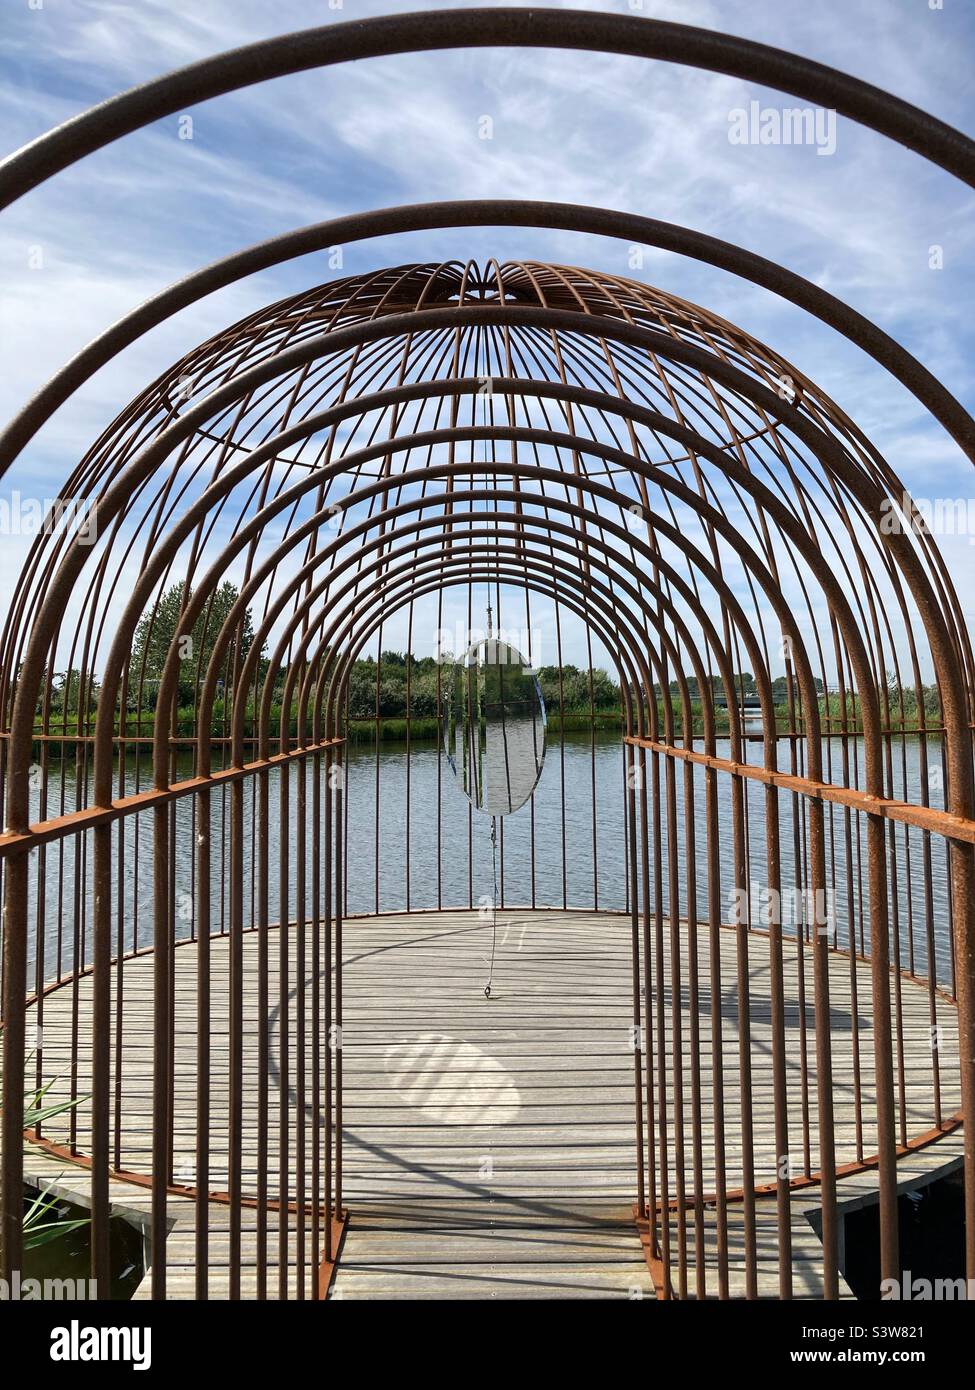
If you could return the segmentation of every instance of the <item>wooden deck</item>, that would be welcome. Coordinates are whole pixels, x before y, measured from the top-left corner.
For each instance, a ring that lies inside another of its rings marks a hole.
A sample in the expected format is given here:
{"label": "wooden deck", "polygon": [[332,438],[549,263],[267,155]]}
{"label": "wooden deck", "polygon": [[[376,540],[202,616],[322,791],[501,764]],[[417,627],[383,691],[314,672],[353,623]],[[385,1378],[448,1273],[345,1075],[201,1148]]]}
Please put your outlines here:
{"label": "wooden deck", "polygon": [[[579,912],[506,910],[500,917],[493,994],[484,998],[492,928],[467,911],[370,918],[347,922],[344,946],[344,1199],[352,1217],[331,1296],[338,1300],[373,1298],[652,1297],[653,1291],[631,1214],[635,1190],[630,924],[625,916]],[[873,1073],[869,968],[858,964],[859,1059],[853,1058],[850,961],[835,954],[830,969],[837,1162],[858,1158],[853,1096],[858,1085],[864,1114],[863,1153],[872,1153]],[[123,1036],[122,1151],[125,1169],[148,1174],[151,1132],[151,955],[125,963]],[[175,1165],[177,1181],[193,1186],[196,1113],[196,953],[190,944],[176,950]],[[750,939],[749,972],[757,1182],[774,1181],[768,951],[764,938]],[[212,940],[212,1062],[211,1191],[227,1187],[228,955],[226,937]],[[927,992],[917,983],[902,982],[906,1117],[909,1137],[934,1127]],[[728,1186],[742,1178],[735,935],[722,932],[721,1001]],[[815,1118],[816,1073],[811,1001],[801,1016],[796,949],[786,946],[788,1101],[796,1135],[805,1092]],[[257,940],[245,935],[244,1186],[253,1192],[257,1169]],[[713,1190],[710,968],[704,939],[699,945],[704,1187]],[[173,1197],[168,1251],[170,1297],[193,1297],[194,1202]],[[820,1297],[819,1243],[808,1215],[816,1206],[815,1187],[793,1196],[797,1295]],[[67,1076],[70,1062],[71,988],[46,998],[43,1037],[45,1074]],[[939,1003],[942,1113],[949,1116],[958,1106],[957,1033],[953,1009]],[[209,1294],[227,1292],[228,1207],[210,1202]],[[762,1199],[758,1216],[760,1293],[776,1295],[775,1204]],[[268,1111],[270,1187],[278,1184],[279,1049],[277,1019],[272,1022]],[[270,1260],[277,1260],[278,1215],[244,1212],[245,1295],[253,1290],[256,1220],[267,1222]],[[691,1086],[685,935],[682,960],[684,1121],[689,1168]],[[930,1175],[961,1152],[957,1134],[903,1160]],[[82,1193],[86,1175],[31,1148],[28,1171],[61,1174],[60,1187]],[[80,981],[79,1075],[89,1071],[90,978]],[[288,1077],[291,1141],[285,1167],[293,1196],[297,1185],[294,1138],[299,1122],[292,1069]],[[113,1181],[112,1199],[144,1212],[149,1193],[135,1184]],[[733,1294],[742,1290],[739,1211],[732,1207]],[[876,1179],[869,1171],[839,1184],[861,1201]],[[310,1194],[312,1116],[305,1106],[305,1191]],[[276,940],[268,973],[271,1000],[278,991]],[[87,1149],[87,1111],[77,1113],[79,1151]],[[45,1130],[52,1141],[64,1137],[68,1120],[62,1116]],[[289,1264],[296,1264],[294,1215],[288,1221]],[[712,1252],[707,1258],[709,1294],[717,1291]],[[803,1170],[801,1140],[791,1154],[795,1174]],[[674,1142],[673,1088],[668,1098],[668,1133]],[[668,1057],[673,1056],[670,1006],[665,1017]]]}

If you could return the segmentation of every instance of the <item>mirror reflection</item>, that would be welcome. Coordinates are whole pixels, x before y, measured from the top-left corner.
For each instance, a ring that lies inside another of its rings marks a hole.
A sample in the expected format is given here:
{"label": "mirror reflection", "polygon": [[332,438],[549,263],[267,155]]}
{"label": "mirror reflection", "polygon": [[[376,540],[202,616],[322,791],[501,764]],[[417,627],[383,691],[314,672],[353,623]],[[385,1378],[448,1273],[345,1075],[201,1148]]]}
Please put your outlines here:
{"label": "mirror reflection", "polygon": [[443,683],[444,742],[447,758],[462,790],[476,808],[493,817],[512,813],[528,802],[541,775],[546,745],[546,711],[538,679],[524,657],[515,648],[498,639],[488,638],[472,646],[463,658],[454,663]]}

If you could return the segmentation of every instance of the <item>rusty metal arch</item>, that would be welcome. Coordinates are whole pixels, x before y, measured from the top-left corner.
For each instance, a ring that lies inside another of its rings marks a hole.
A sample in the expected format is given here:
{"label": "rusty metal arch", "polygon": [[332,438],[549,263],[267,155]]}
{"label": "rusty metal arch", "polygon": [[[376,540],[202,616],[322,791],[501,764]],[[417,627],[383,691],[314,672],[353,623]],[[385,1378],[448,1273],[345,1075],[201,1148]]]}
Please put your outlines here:
{"label": "rusty metal arch", "polygon": [[[831,1147],[831,1109],[829,1060],[825,1050],[820,1058],[821,1082],[819,1105],[823,1117],[820,1129],[821,1141],[824,1146],[821,1158],[824,1194],[829,1194],[831,1184],[836,1181],[833,1174],[833,1159]],[[820,1034],[825,1032],[829,1015],[829,1003],[826,979],[822,966],[822,951],[816,953],[819,967],[815,1003],[817,1014],[817,1027]],[[823,1265],[829,1269],[835,1262],[835,1245],[836,1241],[835,1214],[828,1196],[824,1195],[824,1245],[826,1252]],[[200,730],[209,725],[209,711],[214,692],[214,684],[219,667],[219,646],[213,652],[201,701],[200,716]],[[880,1163],[882,1172],[893,1164],[893,1104],[891,1095],[886,1142],[880,1144]],[[811,690],[811,671],[803,652],[801,640],[796,632],[794,651],[798,657],[797,664],[800,668],[801,679],[807,691]],[[781,1224],[780,1235],[784,1250],[788,1250],[788,1237],[785,1227],[785,1219],[787,1184],[781,1179],[778,1185]],[[821,865],[818,854],[814,857],[813,876],[814,892],[824,891],[825,883],[825,859]],[[180,630],[189,629],[206,593],[205,588],[198,592],[194,607],[192,603],[183,616]],[[770,861],[770,879],[773,884],[777,882],[778,848],[772,844],[770,837],[769,851]],[[746,1218],[752,1231],[754,1227],[754,1214],[751,1205],[752,1199],[751,1182],[744,1188],[744,1198],[748,1209]],[[175,659],[171,653],[166,672],[163,677],[162,696],[167,699],[166,675],[173,679],[175,670]],[[383,516],[387,522],[405,509],[412,509],[413,504],[402,504],[397,507],[386,511]],[[774,744],[766,740],[766,755],[774,769]],[[886,1181],[891,1181],[885,1176],[884,1200],[895,1200],[893,1186],[886,1188]],[[774,811],[774,787],[769,786],[768,791],[770,813]],[[884,1072],[884,1064],[878,1055],[877,1069],[879,1085]],[[228,616],[224,631],[232,630],[235,625],[234,614]],[[817,830],[814,845],[821,847],[822,825]],[[742,811],[740,805],[736,809],[736,839]],[[273,552],[266,563],[270,565],[277,565],[278,556]],[[780,615],[784,627],[788,625],[788,614],[784,610]],[[156,742],[157,770],[161,765],[159,759],[161,745]],[[480,496],[493,497],[494,493],[489,489],[482,489]],[[508,472],[508,466],[495,464],[495,470]],[[238,605],[246,603],[246,590],[238,600]],[[763,702],[766,722],[768,718],[767,697]],[[324,552],[318,559],[318,563],[323,563],[329,557]],[[749,643],[753,659],[758,653],[753,644]],[[578,440],[578,444],[584,449],[594,447]],[[469,500],[462,492],[456,496],[457,500]],[[875,904],[874,917],[878,916],[882,908]],[[780,1113],[780,1100],[776,1099],[777,1120]],[[892,1262],[896,1257],[892,1252],[884,1251]],[[674,542],[679,542],[681,537],[674,535],[669,538]],[[384,524],[384,536],[395,535],[389,532]],[[642,1206],[643,1196],[641,1179],[640,1188],[640,1201]],[[321,518],[312,518],[310,524],[317,524]],[[381,489],[392,485],[388,482],[384,485],[375,485]],[[293,621],[298,622],[300,614],[296,612]],[[535,470],[536,476],[542,476],[542,470]],[[781,1113],[784,1114],[784,1100],[781,1104]],[[721,519],[713,518],[720,527]],[[877,896],[878,904],[882,895],[878,891]],[[416,443],[412,438],[404,443]],[[774,590],[774,585],[769,583],[769,589]],[[779,1067],[785,1065],[778,1059]],[[760,662],[754,662],[756,666],[760,668]],[[667,524],[658,521],[658,526]],[[586,483],[587,489],[593,485]],[[297,582],[301,583],[301,573]],[[810,703],[814,706],[814,701],[810,698]],[[300,539],[300,535],[292,540]],[[430,473],[436,470],[426,470]]]}
{"label": "rusty metal arch", "polygon": [[493,7],[462,12],[446,11],[390,16],[299,31],[216,55],[115,96],[34,141],[0,164],[0,206],[5,206],[63,168],[148,123],[181,110],[187,103],[206,100],[250,85],[311,68],[400,53],[474,47],[541,47],[597,51],[667,61],[749,79],[835,109],[914,151],[975,186],[975,145],[962,134],[925,112],[865,82],[796,55],[734,36],[659,20],[586,12]]}
{"label": "rusty metal arch", "polygon": [[[193,408],[151,445],[95,507],[93,515],[100,528],[106,514],[109,519],[124,505],[131,487],[138,486],[178,440],[185,437],[219,404],[243,394],[251,386],[273,377],[277,365],[301,364],[328,348],[313,342],[281,353],[279,359],[258,366]],[[709,361],[704,353],[634,326],[603,321],[600,325],[602,336],[653,349],[657,354],[708,368],[714,378],[740,387],[770,414],[787,415],[774,393],[720,361]],[[922,615],[950,705],[945,717],[959,719],[956,693],[962,688],[941,618],[922,573],[918,570],[906,536],[893,531],[888,539],[900,559],[909,585],[923,604]],[[831,440],[797,416],[787,422],[823,461],[833,463],[867,512],[878,514],[880,498],[851,471]],[[46,601],[48,614],[58,613],[84,560],[84,546],[75,543],[50,587]],[[803,544],[794,525],[774,498],[731,459],[725,459],[724,466],[745,489],[764,493],[764,502],[800,549]],[[536,310],[531,313],[532,325],[565,330],[588,328],[584,315],[556,310]],[[27,687],[39,680],[43,654],[43,622],[35,626],[35,643],[27,652],[21,677]],[[384,336],[382,329],[410,331],[410,323],[400,323],[394,318],[364,328],[346,330],[343,336],[348,343]],[[470,317],[470,311],[427,309],[423,316],[423,327],[453,326]],[[484,306],[477,321],[504,326],[525,317],[520,310]],[[971,770],[960,761],[953,787],[961,815],[971,798]],[[14,710],[12,727],[26,733],[32,697],[21,693]],[[10,785],[15,817],[19,817],[24,787],[20,781]],[[625,409],[615,400],[612,406],[622,414]],[[864,690],[869,691],[869,679],[863,679]]]}
{"label": "rusty metal arch", "polygon": [[[0,436],[0,462],[7,468],[22,446],[72,390],[138,335],[204,294],[266,266],[330,243],[337,236],[350,239],[433,226],[454,225],[459,217],[478,225],[499,221],[516,225],[544,225],[632,238],[700,257],[787,297],[857,343],[896,376],[936,417],[975,460],[974,425],[967,413],[923,367],[882,331],[816,286],[762,258],[712,238],[632,215],[547,204],[472,203],[440,204],[357,215],[293,232],[215,263],[167,290],[115,325],[68,364]],[[971,683],[972,657],[966,642],[962,653]],[[926,528],[915,512],[911,519],[923,542]],[[957,602],[949,584],[943,591],[958,616]],[[913,505],[902,485],[894,495]],[[940,566],[940,558],[935,548],[928,555]],[[12,609],[6,623],[17,620]]]}

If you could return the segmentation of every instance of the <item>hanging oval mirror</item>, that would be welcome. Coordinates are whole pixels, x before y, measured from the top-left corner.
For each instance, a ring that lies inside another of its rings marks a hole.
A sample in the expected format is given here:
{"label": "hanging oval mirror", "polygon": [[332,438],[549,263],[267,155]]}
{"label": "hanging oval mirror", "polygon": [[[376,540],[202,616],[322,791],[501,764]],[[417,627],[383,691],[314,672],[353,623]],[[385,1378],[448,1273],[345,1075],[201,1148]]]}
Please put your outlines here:
{"label": "hanging oval mirror", "polygon": [[444,743],[447,759],[463,791],[475,808],[493,817],[515,812],[529,800],[541,775],[545,753],[547,716],[538,678],[523,656],[513,647],[499,639],[489,638],[474,644],[463,657],[448,668],[442,686]]}

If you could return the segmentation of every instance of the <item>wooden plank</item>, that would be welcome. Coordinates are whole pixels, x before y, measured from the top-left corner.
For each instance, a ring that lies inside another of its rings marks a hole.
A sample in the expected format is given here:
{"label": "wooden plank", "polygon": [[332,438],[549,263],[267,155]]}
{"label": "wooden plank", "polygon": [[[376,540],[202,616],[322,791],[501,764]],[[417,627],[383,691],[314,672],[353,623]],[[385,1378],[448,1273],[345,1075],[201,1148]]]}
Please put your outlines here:
{"label": "wooden plank", "polygon": [[[352,919],[344,925],[344,1197],[352,1216],[331,1297],[650,1297],[652,1289],[631,1212],[635,1183],[630,922],[622,914],[518,909],[503,916],[490,1001],[482,995],[491,928],[466,911]],[[859,1157],[853,1098],[858,1083],[863,1116],[861,1153],[870,1154],[874,1123],[871,972],[858,967],[855,1002],[848,958],[829,954],[837,1163]],[[151,1172],[152,955],[124,962],[121,1134],[123,1166],[137,1175]],[[193,1187],[196,1143],[196,953],[191,944],[175,952],[174,1152],[177,1183]],[[759,934],[748,936],[756,1178],[775,1180],[768,948]],[[228,1184],[229,938],[211,941],[211,1192]],[[818,1141],[810,959],[807,955],[805,1014],[799,1004],[799,947],[784,943],[788,1101],[794,1125],[808,1103],[812,1154]],[[921,1134],[934,1126],[928,996],[924,985],[900,982],[908,1136]],[[740,1185],[742,1159],[735,932],[721,932],[721,1026],[728,1186]],[[310,1159],[315,1116],[296,1107],[294,1055],[288,1070],[288,1127],[279,1134],[279,1031],[276,1013],[270,1024],[271,1073],[268,1079],[268,1181],[276,1194],[284,1137],[291,1197],[299,1196],[294,1143],[301,1132],[306,1146],[304,1201],[312,1202]],[[243,1179],[245,1195],[256,1192],[258,1104],[257,936],[244,935]],[[686,1185],[692,1190],[686,926],[680,937],[683,1118],[675,1112],[670,942],[661,979],[669,1083],[665,1099],[673,1193],[675,1128],[684,1127]],[[702,1186],[714,1190],[711,963],[706,932],[698,940]],[[43,1066],[52,1101],[66,1095],[71,1063],[71,987],[65,985],[44,999]],[[196,1204],[173,1196],[167,1283],[170,1297],[194,1297]],[[810,1298],[821,1294],[821,1248],[807,1216],[816,1191],[807,1187],[795,1194],[796,1287]],[[278,1214],[248,1208],[243,1214],[243,1293],[254,1295],[257,1223],[268,1231],[268,1293],[277,1296]],[[940,998],[942,1112],[947,1118],[958,1105],[957,1021],[953,1008]],[[211,1297],[228,1291],[229,1207],[209,1203]],[[778,1279],[774,1203],[758,1199],[760,1292],[772,1297]],[[78,984],[78,1089],[87,1092],[91,1053],[91,979]],[[905,1173],[928,1173],[957,1158],[958,1136],[902,1157]],[[147,1213],[149,1189],[113,1179],[111,1199]],[[292,1049],[296,1033],[295,926],[290,928],[288,985]],[[297,1219],[288,1215],[289,1294],[296,1295]],[[269,998],[279,998],[278,941],[274,930],[268,969]],[[851,1179],[850,1200],[868,1200],[877,1176],[869,1172]],[[44,1127],[48,1139],[65,1141],[70,1120],[63,1114]],[[29,1173],[66,1165],[31,1148]],[[78,1149],[89,1144],[89,1107],[77,1111]],[[311,1045],[311,965],[309,957],[304,1024]],[[305,1257],[308,1283],[317,1265],[306,1228]],[[854,1050],[850,1016],[856,1002],[860,1046]],[[714,1248],[702,1255],[714,1289]],[[84,1186],[88,1177],[73,1167],[69,1183]],[[743,1271],[736,1265],[732,1292],[742,1292]],[[310,1057],[306,1057],[305,1098],[310,1099]],[[705,1224],[713,1247],[713,1211]],[[801,1143],[792,1156],[801,1172]]]}

